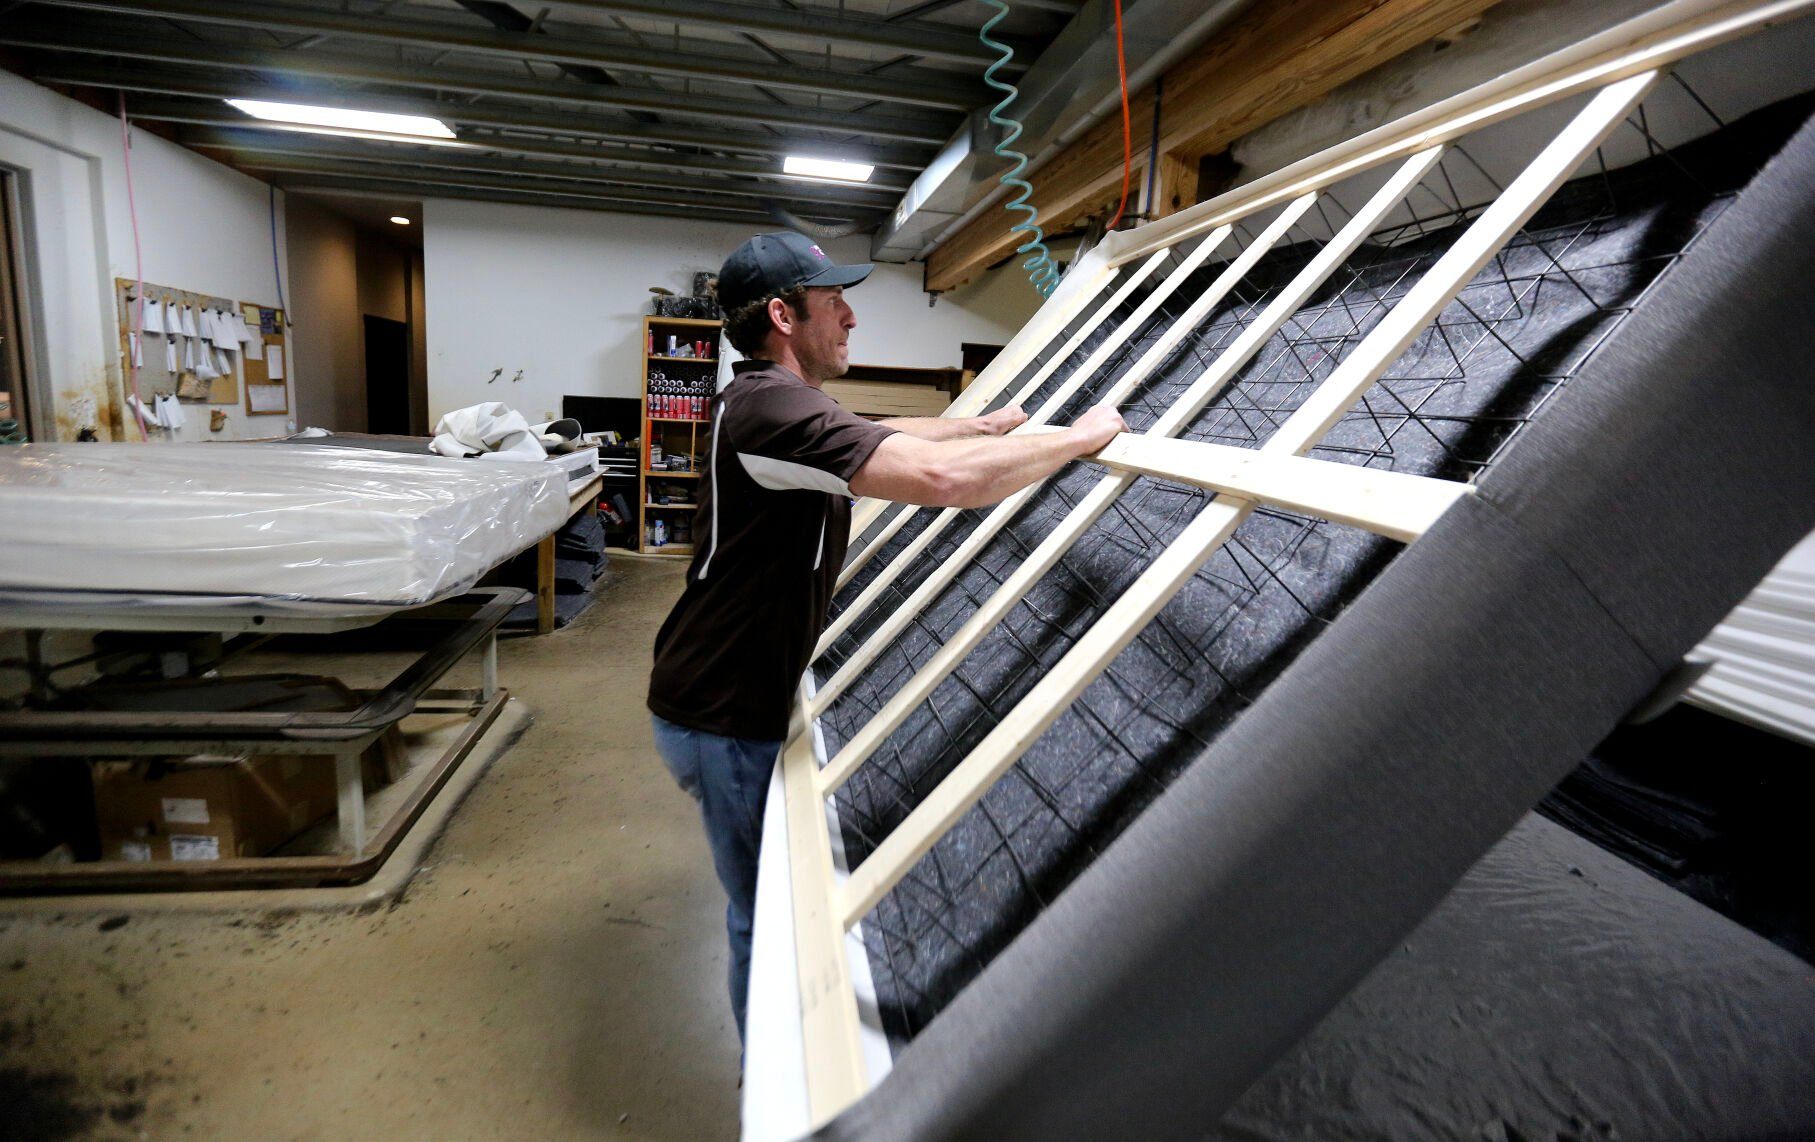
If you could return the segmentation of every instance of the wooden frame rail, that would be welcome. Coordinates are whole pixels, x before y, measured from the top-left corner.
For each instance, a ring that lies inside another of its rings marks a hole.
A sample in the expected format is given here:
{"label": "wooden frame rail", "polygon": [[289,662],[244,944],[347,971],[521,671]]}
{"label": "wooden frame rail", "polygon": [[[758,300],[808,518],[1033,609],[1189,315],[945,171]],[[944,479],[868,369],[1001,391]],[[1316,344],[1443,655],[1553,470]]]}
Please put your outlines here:
{"label": "wooden frame rail", "polygon": [[[1144,433],[1120,435],[1089,461],[1109,470],[965,622],[829,760],[821,757],[813,721],[950,584],[1035,493],[1026,490],[998,505],[816,689],[804,683],[781,761],[794,885],[796,950],[812,1122],[821,1125],[867,1090],[844,937],[1106,668],[1261,504],[1331,519],[1411,543],[1472,489],[1465,484],[1304,458],[1646,96],[1670,61],[1815,8],[1815,0],[1737,3],[1679,0],[1588,41],[1171,218],[1110,238],[1082,276],[1088,279],[1019,350],[961,416],[987,405],[1108,285],[1115,267],[1147,260],[1038,373],[1028,395],[1157,269],[1159,256],[1200,234],[1204,239],[1074,373],[1023,431],[1051,431],[1049,421],[1245,219],[1278,207],[1270,224],[1108,390],[1103,399],[1120,403],[1203,321],[1330,185],[1388,162],[1401,164],[1379,189]],[[1117,499],[1144,476],[1207,488],[1216,494],[953,770],[842,881],[832,864],[828,799],[912,713]],[[1436,166],[1449,141],[1521,112],[1587,91],[1595,93],[1257,449],[1176,439]],[[866,587],[825,633],[819,655],[877,604],[958,513],[943,512]],[[916,508],[889,522],[892,537]]]}

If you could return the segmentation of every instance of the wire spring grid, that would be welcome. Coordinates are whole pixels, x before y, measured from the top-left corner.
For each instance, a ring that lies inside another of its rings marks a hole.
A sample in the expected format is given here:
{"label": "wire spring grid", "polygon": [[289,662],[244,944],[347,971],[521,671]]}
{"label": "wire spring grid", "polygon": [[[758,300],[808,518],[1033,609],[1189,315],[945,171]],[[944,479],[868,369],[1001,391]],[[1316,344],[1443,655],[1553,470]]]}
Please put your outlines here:
{"label": "wire spring grid", "polygon": [[[910,1039],[1136,817],[1390,561],[1401,545],[1366,532],[1262,506],[965,816],[864,919],[863,932],[886,1031]],[[1668,153],[1652,135],[1642,108],[1628,121],[1653,157],[1611,173],[1601,167],[1565,186],[1478,274],[1309,454],[1314,458],[1463,481],[1486,471],[1711,222],[1800,119],[1802,108],[1779,107]],[[1202,489],[1140,477],[856,772],[835,797],[847,866],[856,867],[1020,700],[1213,497]],[[1463,146],[1452,147],[1393,215],[1249,361],[1180,436],[1252,449],[1264,442],[1445,251],[1479,209],[1457,186],[1499,187]],[[1073,464],[1054,477],[828,708],[821,720],[829,757],[840,749],[991,595],[1104,475],[1096,465]],[[1148,430],[1311,259],[1362,196],[1340,184],[1323,197],[1120,406],[1132,432]],[[833,673],[989,513],[962,512],[814,666],[821,680]],[[1152,346],[1225,266],[1226,259],[1200,267],[1052,418],[1069,424]],[[855,598],[938,513],[923,510],[840,593],[839,606]],[[1045,382],[1030,409],[1059,387],[1147,294],[1139,290]],[[1220,257],[1235,258],[1272,215],[1245,219]],[[1149,282],[1160,283],[1188,251],[1178,248]]]}

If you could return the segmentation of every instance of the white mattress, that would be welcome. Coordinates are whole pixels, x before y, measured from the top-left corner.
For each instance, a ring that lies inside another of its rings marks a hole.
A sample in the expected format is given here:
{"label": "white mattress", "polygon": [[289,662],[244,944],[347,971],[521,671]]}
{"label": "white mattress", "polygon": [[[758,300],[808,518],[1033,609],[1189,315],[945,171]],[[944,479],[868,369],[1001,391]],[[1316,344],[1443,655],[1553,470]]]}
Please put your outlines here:
{"label": "white mattress", "polygon": [[502,464],[317,445],[308,447],[267,444],[96,444],[27,445],[0,449],[0,625],[31,625],[34,611],[155,607],[196,614],[360,615],[418,606],[463,592],[492,567],[561,526],[569,508],[566,474],[551,465]]}

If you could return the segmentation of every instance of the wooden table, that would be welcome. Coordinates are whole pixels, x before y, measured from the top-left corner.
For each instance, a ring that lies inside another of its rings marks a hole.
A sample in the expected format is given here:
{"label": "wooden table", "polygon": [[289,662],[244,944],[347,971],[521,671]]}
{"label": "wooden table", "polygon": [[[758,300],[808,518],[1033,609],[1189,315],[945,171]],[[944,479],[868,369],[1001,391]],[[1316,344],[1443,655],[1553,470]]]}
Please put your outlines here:
{"label": "wooden table", "polygon": [[[554,630],[555,607],[556,534],[552,533],[538,542],[536,588],[537,619],[536,630],[537,635],[550,633]],[[570,496],[570,509],[564,521],[569,521],[582,510],[595,506],[603,487],[603,475],[595,475]]]}

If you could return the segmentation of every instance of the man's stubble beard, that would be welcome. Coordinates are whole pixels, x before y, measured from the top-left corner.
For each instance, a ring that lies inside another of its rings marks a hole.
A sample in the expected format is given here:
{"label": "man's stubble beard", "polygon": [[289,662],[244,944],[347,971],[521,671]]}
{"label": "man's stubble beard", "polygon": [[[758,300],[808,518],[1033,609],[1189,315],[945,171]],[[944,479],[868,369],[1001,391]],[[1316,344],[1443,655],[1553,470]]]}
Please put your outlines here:
{"label": "man's stubble beard", "polygon": [[[849,367],[848,360],[842,363],[838,359],[838,346],[830,346],[829,355],[826,359],[819,359],[810,351],[804,354],[800,351],[811,342],[804,341],[795,351],[796,358],[807,375],[805,379],[811,380],[817,384],[842,377],[848,372]],[[799,318],[799,323],[805,327],[813,322],[803,313]]]}

